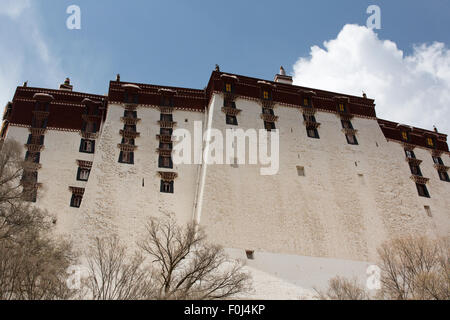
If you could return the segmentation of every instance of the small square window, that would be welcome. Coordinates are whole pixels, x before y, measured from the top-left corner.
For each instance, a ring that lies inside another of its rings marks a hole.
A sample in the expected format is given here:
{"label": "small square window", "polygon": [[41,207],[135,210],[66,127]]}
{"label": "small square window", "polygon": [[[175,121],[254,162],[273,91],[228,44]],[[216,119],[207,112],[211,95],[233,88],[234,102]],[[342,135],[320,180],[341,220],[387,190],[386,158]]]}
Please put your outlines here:
{"label": "small square window", "polygon": [[303,114],[303,117],[305,121],[313,122],[315,123],[317,122],[315,116],[313,115],[307,115]]}
{"label": "small square window", "polygon": [[44,135],[39,136],[30,134],[28,137],[27,144],[43,145],[44,143]]}
{"label": "small square window", "polygon": [[80,150],[78,151],[85,153],[94,153],[95,149],[95,140],[81,139],[80,148]]}
{"label": "small square window", "polygon": [[171,136],[173,131],[171,130],[173,129],[167,128],[160,128],[160,135],[162,135]]}
{"label": "small square window", "polygon": [[70,201],[70,206],[76,208],[80,208],[82,201],[82,195],[72,194],[71,203]]}
{"label": "small square window", "polygon": [[233,125],[238,125],[237,119],[236,116],[230,115],[226,115],[226,124]]}
{"label": "small square window", "polygon": [[350,134],[346,134],[346,137],[348,144],[354,145],[358,145],[358,142],[355,135]]}
{"label": "small square window", "polygon": [[136,111],[124,110],[124,118],[133,118],[133,119],[137,118],[137,113]]}
{"label": "small square window", "polygon": [[263,114],[275,115],[274,114],[274,113],[273,109],[269,108],[263,108],[262,110]]}
{"label": "small square window", "polygon": [[136,125],[126,125],[128,124],[124,125],[124,131],[129,132],[133,132],[133,133],[137,131]]}
{"label": "small square window", "polygon": [[161,121],[165,121],[172,122],[173,121],[173,117],[172,114],[162,114],[160,115],[160,119]]}
{"label": "small square window", "polygon": [[246,250],[246,253],[247,259],[252,260],[254,260],[254,251],[252,250]]}
{"label": "small square window", "polygon": [[160,142],[159,147],[159,149],[168,150],[172,150],[172,143],[170,143]]}
{"label": "small square window", "polygon": [[84,168],[78,168],[77,176],[77,180],[80,181],[88,181],[90,173],[90,169]]}
{"label": "small square window", "polygon": [[445,171],[438,171],[440,179],[443,181],[450,182],[450,179],[448,173]]}
{"label": "small square window", "polygon": [[404,141],[408,141],[409,140],[408,133],[404,131],[402,131],[401,135],[402,133],[402,138]]}
{"label": "small square window", "polygon": [[303,101],[303,105],[307,107],[311,106],[310,105],[310,99],[308,98],[304,98]]}
{"label": "small square window", "polygon": [[159,158],[159,167],[162,168],[167,168],[172,169],[173,167],[173,163],[171,157],[161,156]]}
{"label": "small square window", "polygon": [[433,156],[432,159],[433,157],[433,161],[436,165],[437,164],[443,165],[443,162],[441,157],[437,157]]}
{"label": "small square window", "polygon": [[122,144],[126,144],[134,146],[135,144],[135,140],[132,138],[127,138],[123,137],[121,142]]}
{"label": "small square window", "polygon": [[303,166],[297,166],[297,172],[298,176],[305,176],[305,170]]}
{"label": "small square window", "polygon": [[426,212],[426,213],[429,217],[433,217],[432,216],[431,210],[429,206],[424,206],[424,208]]}
{"label": "small square window", "polygon": [[414,159],[416,158],[414,152],[411,150],[405,150],[406,157],[409,158]]}
{"label": "small square window", "polygon": [[416,183],[416,185],[418,192],[419,196],[430,198],[429,192],[428,191],[426,185],[422,184]]}
{"label": "small square window", "polygon": [[162,193],[174,193],[174,181],[167,181],[161,180],[161,184],[160,191]]}
{"label": "small square window", "polygon": [[419,166],[411,164],[410,165],[410,170],[413,175],[422,176],[422,174]]}
{"label": "small square window", "polygon": [[312,128],[307,128],[307,133],[308,137],[318,139],[320,138],[318,132],[319,131],[315,128],[311,127]]}
{"label": "small square window", "polygon": [[353,129],[353,127],[351,121],[347,120],[341,120],[342,126],[343,128],[348,129]]}
{"label": "small square window", "polygon": [[121,151],[119,157],[119,163],[130,164],[134,164],[134,152],[125,151]]}

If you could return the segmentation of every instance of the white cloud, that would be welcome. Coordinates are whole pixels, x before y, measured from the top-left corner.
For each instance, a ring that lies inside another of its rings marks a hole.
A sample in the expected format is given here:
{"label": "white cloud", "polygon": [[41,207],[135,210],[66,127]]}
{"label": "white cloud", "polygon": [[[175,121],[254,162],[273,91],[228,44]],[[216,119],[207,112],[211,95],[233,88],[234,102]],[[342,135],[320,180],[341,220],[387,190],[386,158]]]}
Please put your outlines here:
{"label": "white cloud", "polygon": [[18,18],[22,13],[25,10],[31,7],[31,0],[2,0],[2,2],[0,8],[0,15],[6,15],[14,19]]}
{"label": "white cloud", "polygon": [[64,79],[64,74],[60,68],[59,59],[53,55],[49,47],[49,42],[41,30],[39,22],[39,13],[29,0],[1,0],[2,4],[0,7],[0,16],[7,16],[12,19],[0,19],[0,57],[0,111],[12,97],[17,86],[22,84],[25,80],[30,80],[30,85],[53,88]]}
{"label": "white cloud", "polygon": [[440,132],[450,134],[450,50],[442,43],[423,44],[415,46],[411,55],[405,55],[393,41],[379,39],[376,33],[366,27],[354,25],[345,25],[336,38],[323,43],[324,49],[317,46],[311,47],[310,57],[301,57],[294,65],[294,84],[361,96],[363,91],[371,98],[375,99],[377,115],[381,118],[429,129],[436,125]]}

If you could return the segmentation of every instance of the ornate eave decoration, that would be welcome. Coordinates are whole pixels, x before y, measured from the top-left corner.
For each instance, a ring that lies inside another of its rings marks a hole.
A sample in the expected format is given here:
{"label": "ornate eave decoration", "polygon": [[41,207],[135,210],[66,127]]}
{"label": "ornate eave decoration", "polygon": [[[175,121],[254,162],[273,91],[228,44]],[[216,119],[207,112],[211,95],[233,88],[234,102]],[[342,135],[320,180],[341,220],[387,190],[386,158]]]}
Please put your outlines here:
{"label": "ornate eave decoration", "polygon": [[84,98],[81,103],[87,106],[88,105],[96,105],[100,106],[103,105],[103,101],[95,101],[88,98]]}
{"label": "ornate eave decoration", "polygon": [[29,152],[41,152],[44,146],[39,144],[25,144],[25,146]]}
{"label": "ornate eave decoration", "polygon": [[172,151],[171,149],[157,148],[157,152],[162,156],[169,157],[172,155]]}
{"label": "ornate eave decoration", "polygon": [[406,160],[407,162],[412,164],[413,165],[419,166],[422,162],[423,161],[415,158],[407,157],[406,156]]}
{"label": "ornate eave decoration", "polygon": [[240,109],[235,108],[231,107],[222,107],[221,111],[227,115],[235,116],[239,114],[242,110]]}
{"label": "ornate eave decoration", "polygon": [[[301,103],[301,107],[306,109],[307,108],[314,108],[313,99],[313,97],[317,96],[316,92],[309,90],[308,90],[301,89],[296,92],[300,95],[299,96]],[[310,104],[309,106],[305,106],[303,102],[303,99],[305,98],[309,99]]]}
{"label": "ornate eave decoration", "polygon": [[163,106],[158,106],[159,109],[161,113],[166,114],[172,114],[173,112],[173,107]]}
{"label": "ornate eave decoration", "polygon": [[271,114],[263,114],[265,113],[261,114],[261,119],[262,119],[267,122],[274,122],[278,121],[279,117]]}
{"label": "ornate eave decoration", "polygon": [[436,149],[432,149],[434,150],[431,150],[431,153],[433,157],[441,157],[441,155],[445,152]]}
{"label": "ornate eave decoration", "polygon": [[224,100],[233,101],[235,101],[237,97],[237,95],[233,92],[222,92],[224,96]]}
{"label": "ornate eave decoration", "polygon": [[175,172],[163,172],[159,171],[160,176],[163,181],[167,181],[170,182],[175,180],[178,176],[179,175]]}
{"label": "ornate eave decoration", "polygon": [[134,103],[123,103],[123,105],[125,109],[125,110],[130,111],[136,111],[136,110],[139,105],[140,104]]}
{"label": "ornate eave decoration", "polygon": [[124,117],[121,117],[121,121],[128,125],[135,125],[142,119],[140,118]]}
{"label": "ornate eave decoration", "polygon": [[33,95],[33,99],[39,102],[50,102],[54,100],[54,97],[52,95],[45,93],[37,93]]}
{"label": "ornate eave decoration", "polygon": [[258,80],[257,83],[259,85],[263,87],[271,87],[275,88],[276,86],[276,84],[262,80]]}
{"label": "ornate eave decoration", "polygon": [[429,180],[429,178],[424,178],[426,177],[415,175],[413,175],[409,178],[412,180],[416,183],[419,184],[427,184],[427,183]]}
{"label": "ornate eave decoration", "polygon": [[226,73],[220,75],[221,78],[227,78],[232,81],[237,81],[235,82],[239,81],[238,77],[234,75],[224,74]]}
{"label": "ornate eave decoration", "polygon": [[80,135],[85,139],[94,140],[98,138],[98,133],[91,133],[84,131],[80,131]]}
{"label": "ornate eave decoration", "polygon": [[137,148],[137,146],[128,144],[119,144],[117,145],[120,150],[124,152],[134,152]]}
{"label": "ornate eave decoration", "polygon": [[306,120],[303,122],[307,129],[308,128],[312,128],[317,129],[321,124],[315,121]]}
{"label": "ornate eave decoration", "polygon": [[310,116],[315,115],[316,111],[317,110],[313,107],[308,107],[303,106],[301,107],[301,111],[302,111],[304,115]]}
{"label": "ornate eave decoration", "polygon": [[342,131],[344,134],[349,135],[356,135],[358,131],[358,130],[350,128],[343,128]]}
{"label": "ornate eave decoration", "polygon": [[134,139],[140,136],[140,134],[139,132],[124,130],[121,129],[119,132],[124,138],[130,139]]}
{"label": "ornate eave decoration", "polygon": [[84,188],[69,186],[69,189],[73,194],[83,196],[85,191],[85,188]]}
{"label": "ornate eave decoration", "polygon": [[156,135],[157,139],[158,139],[162,142],[172,143],[173,142],[172,140],[172,136],[170,135],[164,135],[158,134]]}
{"label": "ornate eave decoration", "polygon": [[127,84],[123,84],[122,87],[125,91],[136,92],[141,90],[141,89],[138,85],[126,83]]}
{"label": "ornate eave decoration", "polygon": [[36,128],[30,127],[32,128],[29,128],[30,133],[34,136],[41,136],[45,134],[47,130],[45,129],[47,128]]}
{"label": "ornate eave decoration", "polygon": [[91,169],[92,167],[93,162],[89,161],[81,160],[77,160],[77,163],[80,168],[87,169]]}
{"label": "ornate eave decoration", "polygon": [[339,115],[342,120],[350,120],[354,118],[354,115],[347,112],[338,112]]}
{"label": "ornate eave decoration", "polygon": [[440,164],[434,164],[434,168],[439,171],[442,172],[447,172],[450,168],[449,166],[447,166]]}
{"label": "ornate eave decoration", "polygon": [[161,89],[158,89],[158,93],[168,96],[173,96],[177,94],[177,91],[172,89],[163,88],[159,88]]}
{"label": "ornate eave decoration", "polygon": [[401,142],[401,143],[406,151],[412,151],[414,150],[416,146],[412,144],[404,142]]}
{"label": "ornate eave decoration", "polygon": [[178,122],[170,121],[162,120],[158,120],[158,122],[161,128],[173,128],[177,123]]}
{"label": "ornate eave decoration", "polygon": [[260,99],[260,102],[263,108],[267,108],[272,109],[275,107],[275,102],[272,100],[264,99]]}

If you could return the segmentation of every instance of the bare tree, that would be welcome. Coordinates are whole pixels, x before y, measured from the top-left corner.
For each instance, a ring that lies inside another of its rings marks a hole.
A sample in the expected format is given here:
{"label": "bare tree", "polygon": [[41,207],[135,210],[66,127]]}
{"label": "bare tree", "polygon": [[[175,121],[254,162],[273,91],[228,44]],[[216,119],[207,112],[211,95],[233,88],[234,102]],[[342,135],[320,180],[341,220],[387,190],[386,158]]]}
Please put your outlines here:
{"label": "bare tree", "polygon": [[147,254],[152,263],[155,285],[157,290],[156,299],[192,299],[205,300],[230,298],[249,289],[250,282],[250,276],[242,270],[242,266],[239,262],[229,260],[221,247],[207,243],[205,233],[194,224],[190,223],[185,227],[178,226],[173,216],[167,216],[162,219],[151,219],[147,225],[147,234],[143,241],[138,243],[139,247]]}
{"label": "bare tree", "polygon": [[13,240],[22,234],[27,233],[29,229],[40,230],[48,228],[49,219],[45,219],[46,215],[43,211],[33,207],[22,199],[28,193],[23,187],[23,174],[26,164],[21,158],[21,147],[19,143],[13,140],[7,140],[2,146],[0,154],[0,239],[6,239]]}
{"label": "bare tree", "polygon": [[381,262],[382,275],[381,279],[383,296],[389,299],[431,299],[446,300],[450,299],[450,247],[448,238],[435,240],[430,239],[425,236],[409,236],[389,241],[383,244],[378,251]]}
{"label": "bare tree", "polygon": [[356,278],[353,278],[352,280],[342,277],[338,276],[329,280],[328,287],[326,292],[316,290],[319,299],[326,300],[368,300],[369,296],[364,287],[359,284]]}
{"label": "bare tree", "polygon": [[7,300],[11,299],[18,300],[30,300],[67,299],[71,297],[73,293],[66,287],[67,269],[76,259],[72,252],[70,244],[62,239],[56,240],[35,232],[13,242],[4,240],[0,240],[0,299]]}
{"label": "bare tree", "polygon": [[117,237],[110,237],[102,239],[97,238],[93,249],[88,257],[88,268],[89,275],[86,281],[86,285],[89,297],[96,300],[131,300],[152,298],[153,290],[150,271],[143,268],[143,263],[144,259],[140,253],[136,253],[130,258],[126,253],[125,247],[121,246]]}
{"label": "bare tree", "polygon": [[381,272],[381,289],[371,297],[368,291],[357,284],[355,280],[351,281],[344,278],[337,277],[330,280],[328,290],[324,293],[318,292],[320,298],[342,300],[350,299],[354,300],[374,298],[378,299],[401,300],[411,299],[420,300],[450,300],[450,238],[433,239],[418,235],[402,237],[387,241],[378,249]]}
{"label": "bare tree", "polygon": [[65,270],[74,260],[70,244],[62,239],[56,239],[52,234],[50,218],[45,212],[24,201],[24,195],[28,192],[23,189],[23,175],[25,164],[21,159],[21,146],[16,142],[9,140],[2,145],[0,156],[0,299],[65,299],[70,297],[73,292],[67,289],[65,281],[68,275]]}

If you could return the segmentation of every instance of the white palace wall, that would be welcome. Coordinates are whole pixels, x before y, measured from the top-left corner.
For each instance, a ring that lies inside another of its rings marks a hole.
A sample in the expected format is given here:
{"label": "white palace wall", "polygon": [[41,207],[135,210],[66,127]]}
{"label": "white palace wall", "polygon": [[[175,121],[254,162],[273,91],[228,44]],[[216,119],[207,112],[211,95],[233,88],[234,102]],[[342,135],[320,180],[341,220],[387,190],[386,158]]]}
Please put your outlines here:
{"label": "white palace wall", "polygon": [[[421,169],[424,176],[430,178],[428,185],[431,198],[418,197],[401,144],[387,141],[375,119],[353,117],[352,123],[357,132],[358,145],[348,145],[337,114],[318,111],[316,117],[320,139],[308,138],[301,113],[298,109],[279,105],[274,108],[274,114],[280,117],[276,124],[280,134],[280,164],[278,173],[271,176],[261,176],[260,165],[240,165],[237,169],[228,164],[220,165],[175,164],[173,169],[158,169],[158,139],[160,110],[150,107],[138,107],[137,112],[138,121],[134,165],[118,163],[121,134],[124,106],[110,103],[107,116],[96,143],[95,155],[78,152],[81,137],[78,132],[59,131],[50,128],[46,131],[38,175],[39,188],[36,205],[46,209],[56,217],[57,232],[68,234],[80,248],[86,245],[88,240],[97,235],[118,234],[127,244],[134,244],[142,233],[149,217],[173,212],[180,223],[186,223],[198,215],[211,240],[229,248],[298,255],[368,261],[376,260],[376,247],[387,238],[406,233],[427,233],[433,235],[449,235],[450,184],[439,179],[429,151],[418,147],[414,150],[417,158],[422,160]],[[254,100],[237,99],[236,106],[243,111],[237,116],[238,126],[225,125],[222,94],[214,94],[209,110],[213,110],[213,114],[176,110],[172,113],[177,127],[194,132],[194,121],[203,121],[203,129],[207,128],[206,118],[210,119],[212,128],[263,129],[260,104]],[[159,171],[173,171],[178,173],[173,194],[161,193]],[[89,182],[76,181],[77,167],[76,160],[93,161]],[[86,188],[80,209],[70,207],[71,193],[68,186]],[[11,126],[7,135],[24,144],[30,131],[24,127]],[[305,176],[297,176],[297,165],[305,168]],[[424,206],[430,206],[432,218],[426,214]],[[450,165],[449,156],[443,155],[444,164]]]}
{"label": "white palace wall", "polygon": [[[316,120],[321,124],[318,130],[321,139],[308,138],[300,110],[278,105],[273,112],[280,117],[276,125],[280,132],[280,168],[278,174],[271,176],[261,176],[257,165],[239,165],[239,169],[226,165],[208,165],[204,189],[203,207],[200,221],[205,227],[211,239],[227,247],[290,254],[369,261],[376,259],[376,249],[383,240],[406,233],[449,234],[449,201],[445,194],[450,194],[450,184],[439,180],[429,152],[418,148],[416,154],[419,159],[423,159],[423,175],[430,178],[430,199],[419,197],[408,166],[402,146],[394,142],[387,142],[376,120],[356,117],[352,119],[353,127],[358,130],[357,137],[359,145],[348,145],[342,129],[340,119],[336,114],[317,111]],[[263,121],[260,117],[262,106],[253,100],[236,99],[236,107],[243,110],[237,117],[239,126],[245,130],[249,128],[263,129]],[[225,125],[225,114],[220,110],[224,103],[220,94],[214,100],[213,128],[223,129],[234,126]],[[428,218],[423,205],[430,205],[434,216]],[[304,166],[305,177],[297,175],[297,166]]]}
{"label": "white palace wall", "polygon": [[[99,234],[116,234],[129,245],[133,245],[144,232],[145,224],[151,216],[159,216],[166,213],[174,213],[180,223],[184,224],[192,220],[194,198],[198,175],[198,165],[174,165],[173,169],[166,169],[158,168],[158,154],[156,150],[159,146],[159,141],[156,137],[159,132],[160,111],[156,108],[142,107],[137,108],[137,117],[141,119],[137,124],[137,131],[140,135],[135,141],[137,148],[134,154],[134,165],[124,164],[118,162],[120,150],[117,146],[122,138],[118,131],[123,128],[122,118],[124,111],[123,105],[111,104],[108,109],[108,113],[101,136],[97,142],[94,162],[79,213],[80,220],[76,234],[85,234],[85,240]],[[173,112],[173,117],[177,124],[176,128],[181,128],[193,130],[194,120],[202,121],[205,114],[178,110]],[[160,193],[160,178],[158,171],[171,171],[179,173],[175,180],[174,194]]]}
{"label": "white palace wall", "polygon": [[[450,183],[440,180],[429,151],[419,147],[414,148],[415,156],[423,161],[420,166],[423,176],[430,179],[427,185],[431,198],[420,197],[416,190],[402,145],[386,139],[376,119],[355,116],[351,121],[357,132],[358,145],[347,144],[339,116],[332,112],[316,111],[320,139],[308,138],[301,111],[289,106],[275,105],[274,114],[279,117],[276,126],[280,134],[280,156],[279,171],[274,175],[264,176],[260,174],[260,165],[239,164],[237,168],[230,165],[174,164],[173,170],[158,168],[159,125],[160,113],[158,107],[138,106],[137,111],[139,137],[135,139],[134,165],[118,163],[122,136],[118,133],[123,127],[124,105],[110,102],[93,154],[79,153],[81,136],[79,132],[47,129],[40,161],[42,167],[38,172],[39,189],[36,205],[54,215],[57,233],[69,236],[77,249],[84,251],[96,236],[116,235],[131,248],[143,235],[148,218],[172,212],[181,224],[197,219],[207,232],[209,240],[225,247],[232,256],[246,261],[247,267],[257,278],[256,292],[249,297],[297,298],[315,286],[325,286],[328,279],[337,274],[348,276],[357,275],[364,281],[366,266],[377,261],[376,248],[386,239],[408,233],[448,236],[450,231]],[[217,129],[264,129],[261,106],[257,100],[236,98],[236,108],[243,110],[237,116],[238,126],[227,125],[223,111],[223,95],[215,92],[205,113],[174,109],[173,116],[176,126],[194,133],[194,121],[203,121],[203,133],[209,127]],[[161,193],[159,171],[177,172],[173,194]],[[93,162],[88,182],[77,181],[77,159]],[[29,128],[10,125],[7,136],[25,144],[29,134]],[[80,208],[70,208],[71,186],[86,188]],[[442,154],[443,164],[450,166],[449,154]],[[254,260],[247,260],[245,250],[254,251]],[[297,166],[304,167],[305,176],[297,175]],[[430,206],[432,217],[426,214],[424,206]]]}

